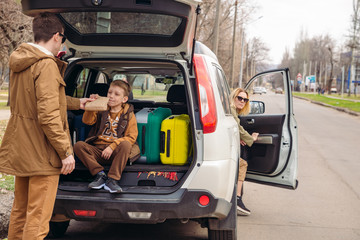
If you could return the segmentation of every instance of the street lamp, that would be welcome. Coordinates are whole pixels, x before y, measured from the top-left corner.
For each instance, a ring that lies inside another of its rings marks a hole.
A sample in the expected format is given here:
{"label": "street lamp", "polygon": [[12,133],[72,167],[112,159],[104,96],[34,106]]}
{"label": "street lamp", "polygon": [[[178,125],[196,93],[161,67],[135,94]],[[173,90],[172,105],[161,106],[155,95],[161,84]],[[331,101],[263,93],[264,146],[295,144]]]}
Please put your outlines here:
{"label": "street lamp", "polygon": [[[244,48],[244,44],[245,28],[244,24],[242,24],[241,31],[242,31],[241,38],[241,55],[240,64],[239,87],[242,87],[243,71],[243,64]],[[264,16],[261,16],[256,19],[245,25],[248,25],[257,21],[263,17]]]}

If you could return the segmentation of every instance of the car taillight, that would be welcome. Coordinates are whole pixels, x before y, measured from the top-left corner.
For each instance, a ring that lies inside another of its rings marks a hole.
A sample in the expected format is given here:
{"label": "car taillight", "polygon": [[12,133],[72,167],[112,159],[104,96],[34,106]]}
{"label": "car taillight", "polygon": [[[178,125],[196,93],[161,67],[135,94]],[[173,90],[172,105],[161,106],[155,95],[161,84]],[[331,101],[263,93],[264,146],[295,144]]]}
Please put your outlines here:
{"label": "car taillight", "polygon": [[96,211],[90,210],[73,210],[74,214],[77,216],[92,217],[94,217],[96,215]]}
{"label": "car taillight", "polygon": [[205,63],[203,57],[195,54],[193,59],[197,83],[198,92],[200,108],[201,121],[203,126],[203,133],[210,133],[215,132],[217,123],[217,114],[215,101],[213,89]]}

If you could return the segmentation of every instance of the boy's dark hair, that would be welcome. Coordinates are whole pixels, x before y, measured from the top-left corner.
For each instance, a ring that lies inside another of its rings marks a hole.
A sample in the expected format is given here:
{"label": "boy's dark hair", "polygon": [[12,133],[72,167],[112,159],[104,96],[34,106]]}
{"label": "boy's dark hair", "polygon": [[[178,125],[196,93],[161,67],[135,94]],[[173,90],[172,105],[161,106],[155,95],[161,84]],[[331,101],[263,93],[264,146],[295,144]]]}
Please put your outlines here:
{"label": "boy's dark hair", "polygon": [[42,41],[46,42],[50,40],[53,35],[57,33],[57,32],[62,33],[64,29],[64,25],[63,24],[60,20],[55,14],[47,12],[43,13],[41,13],[34,18],[33,21],[33,33],[35,42],[39,42]]}
{"label": "boy's dark hair", "polygon": [[129,96],[131,89],[130,85],[126,82],[122,80],[116,80],[112,82],[111,82],[110,86],[111,85],[117,86],[123,89],[124,90],[124,94],[125,96]]}

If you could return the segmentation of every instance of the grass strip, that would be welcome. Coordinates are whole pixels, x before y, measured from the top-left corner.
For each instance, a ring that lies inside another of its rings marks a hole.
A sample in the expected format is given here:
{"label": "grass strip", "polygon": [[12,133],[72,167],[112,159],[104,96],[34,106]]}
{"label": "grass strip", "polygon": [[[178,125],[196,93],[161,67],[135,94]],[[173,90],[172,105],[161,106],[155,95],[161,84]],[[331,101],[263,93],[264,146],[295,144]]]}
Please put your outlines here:
{"label": "grass strip", "polygon": [[325,95],[311,94],[303,93],[293,92],[293,95],[305,98],[311,100],[324,103],[332,106],[344,108],[351,110],[351,111],[360,112],[360,102],[355,102],[350,100],[342,99],[337,99],[329,97]]}

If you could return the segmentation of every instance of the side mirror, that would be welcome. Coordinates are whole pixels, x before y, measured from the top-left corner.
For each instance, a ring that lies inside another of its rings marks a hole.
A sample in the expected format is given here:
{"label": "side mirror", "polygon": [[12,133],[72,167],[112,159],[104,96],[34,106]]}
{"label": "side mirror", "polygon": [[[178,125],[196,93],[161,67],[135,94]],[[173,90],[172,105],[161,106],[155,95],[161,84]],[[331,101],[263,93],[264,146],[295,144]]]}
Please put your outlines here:
{"label": "side mirror", "polygon": [[261,114],[265,113],[265,103],[261,101],[250,101],[250,114]]}

